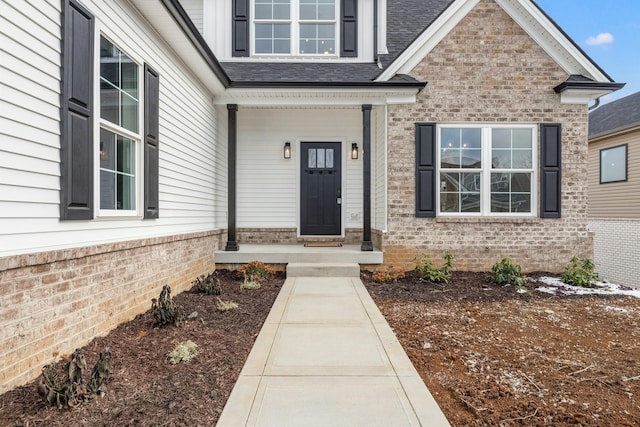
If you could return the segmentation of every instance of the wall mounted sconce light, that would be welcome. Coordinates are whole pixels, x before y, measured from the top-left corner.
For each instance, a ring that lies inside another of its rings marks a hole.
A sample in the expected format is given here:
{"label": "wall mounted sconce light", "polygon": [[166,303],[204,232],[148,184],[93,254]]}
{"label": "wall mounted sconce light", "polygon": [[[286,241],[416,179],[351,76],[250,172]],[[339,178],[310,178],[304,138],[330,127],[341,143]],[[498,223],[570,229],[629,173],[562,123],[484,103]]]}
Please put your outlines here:
{"label": "wall mounted sconce light", "polygon": [[291,157],[291,143],[289,142],[285,142],[284,147],[284,159],[290,159]]}
{"label": "wall mounted sconce light", "polygon": [[358,147],[356,143],[352,143],[351,148],[351,159],[358,159]]}

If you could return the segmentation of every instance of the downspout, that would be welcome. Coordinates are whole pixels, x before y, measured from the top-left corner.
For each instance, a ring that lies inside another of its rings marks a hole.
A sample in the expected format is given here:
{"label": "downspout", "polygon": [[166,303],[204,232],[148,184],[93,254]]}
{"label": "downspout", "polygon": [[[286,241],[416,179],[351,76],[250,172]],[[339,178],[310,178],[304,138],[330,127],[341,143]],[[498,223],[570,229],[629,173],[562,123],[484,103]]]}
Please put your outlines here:
{"label": "downspout", "polygon": [[595,103],[594,105],[589,107],[588,110],[589,111],[591,111],[598,107],[600,104],[600,97],[598,97],[597,99],[596,97]]}

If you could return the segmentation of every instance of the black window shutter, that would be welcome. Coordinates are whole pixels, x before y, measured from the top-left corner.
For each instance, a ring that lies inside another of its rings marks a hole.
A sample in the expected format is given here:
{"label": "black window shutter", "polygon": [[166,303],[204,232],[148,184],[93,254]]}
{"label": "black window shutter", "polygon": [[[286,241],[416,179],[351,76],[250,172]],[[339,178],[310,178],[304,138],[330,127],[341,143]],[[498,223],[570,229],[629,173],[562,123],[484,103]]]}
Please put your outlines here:
{"label": "black window shutter", "polygon": [[159,218],[159,77],[158,73],[145,63],[145,82],[144,105],[144,218]]}
{"label": "black window shutter", "polygon": [[357,22],[357,6],[358,0],[341,0],[341,14],[340,18],[341,32],[341,46],[340,53],[341,57],[358,57],[357,46],[357,31],[358,27]]}
{"label": "black window shutter", "polygon": [[541,218],[561,218],[561,124],[542,124],[541,127],[541,187],[540,193],[541,207]]}
{"label": "black window shutter", "polygon": [[418,123],[416,126],[416,217],[436,217],[435,201],[436,181],[435,177],[436,141],[436,125],[433,123]]}
{"label": "black window shutter", "polygon": [[60,220],[80,220],[93,219],[94,202],[93,185],[93,61],[94,39],[94,16],[81,6],[74,0],[64,0],[63,5],[63,20],[61,100],[61,118],[60,169],[61,173],[60,184]]}
{"label": "black window shutter", "polygon": [[250,56],[249,9],[250,11],[249,0],[232,0],[233,5],[232,10],[232,56],[237,57],[246,57]]}

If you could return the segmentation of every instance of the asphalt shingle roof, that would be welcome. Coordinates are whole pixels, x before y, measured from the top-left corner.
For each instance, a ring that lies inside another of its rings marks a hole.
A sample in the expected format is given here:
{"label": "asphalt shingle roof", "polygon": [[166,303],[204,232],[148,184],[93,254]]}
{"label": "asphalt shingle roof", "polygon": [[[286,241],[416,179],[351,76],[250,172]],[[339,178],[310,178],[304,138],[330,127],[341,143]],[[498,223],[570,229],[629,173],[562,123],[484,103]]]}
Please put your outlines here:
{"label": "asphalt shingle roof", "polygon": [[[380,57],[382,69],[375,63],[295,62],[271,62],[267,61],[245,62],[222,62],[221,65],[232,81],[246,84],[271,82],[292,83],[360,83],[371,82],[435,20],[454,0],[389,0],[387,4],[387,47],[389,53]],[[392,80],[408,82],[413,79],[403,77]]]}
{"label": "asphalt shingle roof", "polygon": [[620,99],[601,106],[593,111],[589,114],[589,139],[636,126],[640,126],[640,92],[638,92]]}

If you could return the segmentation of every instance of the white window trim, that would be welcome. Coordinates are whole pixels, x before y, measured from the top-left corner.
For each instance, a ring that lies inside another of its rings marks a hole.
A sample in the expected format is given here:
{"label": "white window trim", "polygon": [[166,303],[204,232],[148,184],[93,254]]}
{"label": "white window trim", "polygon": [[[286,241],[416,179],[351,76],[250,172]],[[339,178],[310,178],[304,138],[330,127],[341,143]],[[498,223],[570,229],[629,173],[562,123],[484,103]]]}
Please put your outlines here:
{"label": "white window trim", "polygon": [[[527,218],[538,217],[538,154],[539,146],[537,125],[511,124],[490,124],[484,123],[472,124],[466,123],[464,124],[441,124],[437,125],[436,150],[436,217],[471,217],[475,218],[482,217],[505,218]],[[440,195],[441,151],[441,130],[445,128],[481,128],[481,154],[482,170],[474,169],[445,169],[453,172],[474,173],[480,173],[481,177],[480,206],[480,212],[440,212]],[[491,169],[490,163],[491,155],[491,129],[498,128],[519,128],[532,130],[532,169]],[[491,172],[498,173],[532,173],[531,192],[531,212],[525,213],[517,213],[491,212]]]}
{"label": "white window trim", "polygon": [[[121,47],[124,43],[119,43],[117,38],[113,37],[96,22],[94,37],[94,43],[96,47],[94,55],[94,122],[93,126],[94,138],[94,193],[95,219],[99,220],[120,219],[143,219],[143,195],[144,165],[142,157],[142,138],[144,130],[144,62]],[[138,134],[102,118],[100,107],[100,37],[105,38],[129,57],[138,67]],[[135,193],[135,210],[122,210],[100,209],[100,203],[101,190],[100,183],[100,131],[103,128],[131,139],[135,142]]]}
{"label": "white window trim", "polygon": [[[299,17],[300,4],[299,0],[291,0],[290,7],[291,7],[289,20],[281,19],[268,20],[255,18],[255,0],[251,0],[250,11],[251,21],[250,34],[251,56],[258,58],[267,58],[271,59],[300,57],[305,58],[340,58],[340,0],[335,0],[335,20],[301,20]],[[335,54],[299,54],[300,45],[299,40],[300,24],[335,24]],[[271,54],[265,53],[256,53],[255,48],[255,28],[256,24],[290,24],[291,28],[290,33],[290,54],[276,53]]]}

